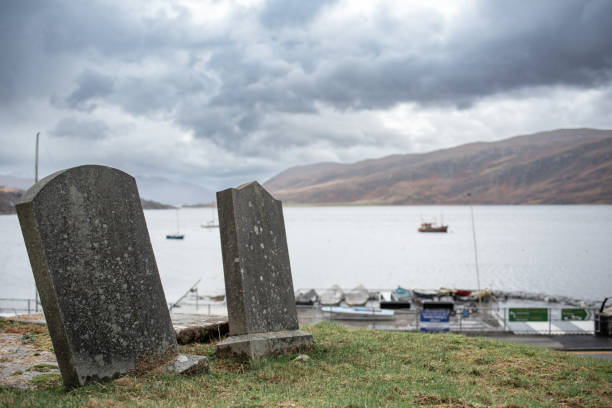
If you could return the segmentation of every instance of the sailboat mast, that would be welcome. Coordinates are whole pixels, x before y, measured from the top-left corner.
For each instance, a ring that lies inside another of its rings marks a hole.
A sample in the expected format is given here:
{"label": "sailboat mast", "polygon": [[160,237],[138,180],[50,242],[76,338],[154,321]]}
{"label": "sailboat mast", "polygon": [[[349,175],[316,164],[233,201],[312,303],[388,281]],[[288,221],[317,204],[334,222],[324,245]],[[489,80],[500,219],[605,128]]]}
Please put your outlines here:
{"label": "sailboat mast", "polygon": [[473,209],[473,205],[470,205],[471,216],[472,226],[473,235],[474,251],[475,261],[477,280],[478,289],[480,292],[481,288],[480,285],[479,270],[479,266],[477,250],[477,246],[475,228]]}
{"label": "sailboat mast", "polygon": [[471,193],[468,193],[469,201],[471,216],[473,239],[474,248],[475,264],[477,281],[479,296],[478,300],[480,307],[482,297],[480,281],[479,272],[479,267],[477,249],[477,243],[476,238],[474,218],[473,207],[471,197]]}

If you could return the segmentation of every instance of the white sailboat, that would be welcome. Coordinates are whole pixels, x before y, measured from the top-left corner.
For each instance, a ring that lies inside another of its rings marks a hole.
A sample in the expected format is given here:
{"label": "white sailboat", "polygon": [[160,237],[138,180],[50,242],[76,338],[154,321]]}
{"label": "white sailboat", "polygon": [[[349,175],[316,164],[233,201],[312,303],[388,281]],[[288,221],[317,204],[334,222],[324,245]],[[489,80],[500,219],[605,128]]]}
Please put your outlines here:
{"label": "white sailboat", "polygon": [[219,225],[215,218],[215,211],[213,211],[212,218],[206,223],[205,224],[201,224],[201,228],[219,228]]}
{"label": "white sailboat", "polygon": [[179,213],[179,209],[177,207],[176,211],[177,227],[177,232],[173,234],[168,234],[166,235],[166,239],[171,239],[180,240],[184,239],[184,234],[181,234],[180,231]]}

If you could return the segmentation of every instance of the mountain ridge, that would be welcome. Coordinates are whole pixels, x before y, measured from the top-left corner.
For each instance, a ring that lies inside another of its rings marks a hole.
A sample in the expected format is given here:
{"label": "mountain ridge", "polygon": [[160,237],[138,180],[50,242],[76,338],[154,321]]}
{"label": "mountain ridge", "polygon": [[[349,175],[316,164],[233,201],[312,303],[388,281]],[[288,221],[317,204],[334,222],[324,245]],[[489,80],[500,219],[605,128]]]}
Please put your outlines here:
{"label": "mountain ridge", "polygon": [[[376,159],[368,159],[353,163],[317,163],[289,168],[263,183],[277,198],[287,202],[306,204],[465,204],[471,202],[483,204],[561,204],[612,203],[612,130],[582,129],[562,129],[517,136],[494,142],[475,142],[425,153],[396,154]],[[467,197],[468,191],[473,197]]]}

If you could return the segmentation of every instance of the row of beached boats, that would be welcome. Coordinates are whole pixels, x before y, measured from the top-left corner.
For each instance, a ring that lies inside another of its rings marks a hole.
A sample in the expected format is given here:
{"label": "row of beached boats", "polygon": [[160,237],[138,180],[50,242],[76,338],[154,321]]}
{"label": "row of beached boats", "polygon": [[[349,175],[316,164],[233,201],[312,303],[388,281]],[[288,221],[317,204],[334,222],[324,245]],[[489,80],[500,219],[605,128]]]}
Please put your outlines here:
{"label": "row of beached boats", "polygon": [[[305,306],[320,305],[322,313],[329,314],[331,319],[348,320],[393,320],[395,314],[394,310],[410,309],[411,303],[415,303],[424,308],[448,309],[453,310],[455,302],[465,302],[488,301],[493,298],[492,292],[487,289],[478,291],[457,289],[441,288],[437,290],[407,289],[399,287],[391,291],[369,291],[362,284],[345,293],[337,284],[323,291],[320,295],[313,289],[306,291],[297,291],[296,296],[296,304]],[[378,303],[378,307],[366,306],[370,300],[370,305]]]}
{"label": "row of beached boats", "polygon": [[298,291],[295,296],[297,305],[312,305],[319,304],[323,306],[337,306],[344,302],[348,306],[364,306],[370,300],[378,301],[383,306],[388,306],[388,308],[402,308],[402,306],[410,307],[410,302],[419,302],[419,300],[429,300],[445,298],[451,298],[456,301],[488,301],[494,296],[490,289],[476,290],[441,288],[437,290],[411,289],[407,289],[399,287],[392,291],[375,291],[371,292],[361,284],[345,293],[337,284],[330,288],[323,291],[320,295],[313,289],[306,291]]}

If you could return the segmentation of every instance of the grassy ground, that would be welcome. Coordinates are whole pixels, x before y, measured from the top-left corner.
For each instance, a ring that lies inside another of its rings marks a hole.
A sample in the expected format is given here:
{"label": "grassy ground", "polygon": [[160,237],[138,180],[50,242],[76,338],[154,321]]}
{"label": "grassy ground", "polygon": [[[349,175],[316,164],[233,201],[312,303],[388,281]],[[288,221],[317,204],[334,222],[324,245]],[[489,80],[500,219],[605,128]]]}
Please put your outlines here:
{"label": "grassy ground", "polygon": [[247,364],[216,360],[213,345],[194,345],[181,347],[184,352],[210,356],[212,374],[192,377],[158,374],[124,377],[108,383],[91,385],[67,392],[62,389],[57,375],[43,379],[35,390],[0,389],[0,406],[33,406],[100,407],[155,406],[182,407],[197,406],[300,407],[323,406],[345,407],[412,406],[476,407],[480,406],[533,407],[549,406],[596,407],[612,407],[612,363],[531,346],[504,343],[452,334],[427,335],[416,333],[396,333],[365,330],[350,330],[335,324],[323,323],[306,329],[313,333],[316,343],[308,361],[295,361],[289,356],[274,360],[262,360]]}

